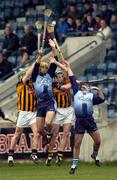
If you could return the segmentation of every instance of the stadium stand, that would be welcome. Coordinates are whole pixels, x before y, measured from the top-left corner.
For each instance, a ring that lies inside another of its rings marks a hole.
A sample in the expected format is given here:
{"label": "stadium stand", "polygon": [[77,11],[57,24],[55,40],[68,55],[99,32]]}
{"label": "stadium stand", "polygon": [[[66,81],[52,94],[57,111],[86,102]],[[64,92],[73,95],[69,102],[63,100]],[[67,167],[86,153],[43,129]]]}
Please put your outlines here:
{"label": "stadium stand", "polygon": [[[112,30],[113,35],[112,40],[112,47],[108,50],[103,62],[99,63],[96,65],[91,63],[85,70],[83,75],[81,76],[81,80],[98,79],[102,77],[117,76],[117,3],[113,0],[108,0],[108,4],[103,0],[94,0],[96,1],[88,0],[90,1],[84,0],[68,0],[66,1],[62,0],[56,1],[56,3],[52,0],[51,1],[45,0],[46,1],[40,0],[1,0],[0,7],[0,50],[2,50],[4,39],[4,29],[9,23],[13,31],[19,38],[20,44],[21,46],[21,41],[24,35],[24,25],[28,24],[33,27],[34,32],[36,35],[36,30],[34,26],[35,21],[39,20],[43,21],[43,12],[46,6],[52,8],[53,12],[53,17],[57,22],[56,29],[57,29],[59,25],[59,20],[61,16],[65,17],[66,27],[66,34],[61,35],[64,37],[62,42],[60,41],[60,45],[67,37],[76,36],[74,37],[94,35],[96,34],[94,26],[96,23],[96,15],[100,15],[101,19],[107,16],[109,21],[108,23]],[[109,105],[108,106],[108,117],[117,116],[116,110],[116,106],[111,104],[111,94],[113,89],[117,86],[117,82],[115,80],[114,84],[109,82],[102,84],[95,84],[101,86],[104,90]],[[20,70],[18,64],[21,55],[19,51],[15,54],[11,54],[8,58],[8,62],[12,63],[13,73],[17,73]],[[74,5],[77,12],[74,18],[80,20],[80,30],[75,24],[76,19],[73,24],[76,28],[71,28],[67,23],[68,18],[74,14]],[[92,17],[94,22],[93,27],[90,21],[86,28],[86,23],[88,23],[86,19],[92,19]],[[34,56],[32,53],[30,56],[31,62],[33,62]],[[71,12],[67,13],[71,5]],[[56,31],[56,36],[59,41],[58,35]],[[1,79],[1,84],[4,79],[5,78]],[[49,51],[48,47],[46,52],[50,52]],[[99,26],[96,31],[98,32]],[[97,6],[96,8],[93,6]],[[72,33],[71,30],[72,29]]]}

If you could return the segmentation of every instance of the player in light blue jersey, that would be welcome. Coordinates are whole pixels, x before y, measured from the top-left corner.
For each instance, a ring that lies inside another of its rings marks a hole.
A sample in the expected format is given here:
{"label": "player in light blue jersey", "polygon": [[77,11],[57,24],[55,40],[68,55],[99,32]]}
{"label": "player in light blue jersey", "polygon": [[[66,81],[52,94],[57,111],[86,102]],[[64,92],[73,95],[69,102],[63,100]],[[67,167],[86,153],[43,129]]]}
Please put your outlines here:
{"label": "player in light blue jersey", "polygon": [[[68,68],[68,73],[72,87],[74,96],[74,105],[76,117],[75,128],[75,136],[74,143],[75,141],[73,152],[73,163],[70,170],[70,174],[74,174],[78,164],[79,158],[80,148],[85,131],[86,133],[87,131],[92,138],[94,142],[93,148],[93,152],[91,156],[94,159],[97,166],[100,166],[100,162],[98,156],[98,152],[100,145],[101,142],[100,135],[93,117],[93,105],[99,104],[104,102],[105,98],[103,93],[102,90],[97,87],[89,87],[89,86],[85,84],[81,86],[82,85],[78,84],[76,79],[68,63],[67,62]],[[94,95],[91,91],[91,90],[95,90],[97,91],[97,95]]]}
{"label": "player in light blue jersey", "polygon": [[64,66],[60,63],[57,61],[56,50],[54,42],[50,39],[49,41],[49,45],[50,45],[52,49],[52,53],[50,57],[49,56],[50,65],[45,62],[41,60],[41,62],[36,62],[32,73],[32,79],[34,86],[37,99],[37,125],[40,133],[44,127],[45,125],[47,129],[47,130],[51,131],[52,121],[55,115],[56,109],[56,105],[54,97],[52,90],[52,84],[55,73],[57,66],[61,68],[64,68]]}

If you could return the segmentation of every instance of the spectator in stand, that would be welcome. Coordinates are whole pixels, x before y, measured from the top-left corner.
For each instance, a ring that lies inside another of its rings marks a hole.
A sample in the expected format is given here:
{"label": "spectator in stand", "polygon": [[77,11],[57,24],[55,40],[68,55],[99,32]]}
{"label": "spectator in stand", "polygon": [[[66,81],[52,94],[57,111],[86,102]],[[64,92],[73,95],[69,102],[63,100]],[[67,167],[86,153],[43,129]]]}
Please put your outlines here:
{"label": "spectator in stand", "polygon": [[93,10],[92,15],[94,19],[95,19],[97,15],[100,15],[101,17],[101,10],[99,8],[98,3],[94,2],[92,5]]}
{"label": "spectator in stand", "polygon": [[62,43],[63,41],[64,43],[64,39],[65,40],[68,28],[68,25],[66,21],[66,17],[63,13],[63,15],[60,16],[62,17],[60,17],[58,25],[56,30],[57,34],[58,41]]}
{"label": "spectator in stand", "polygon": [[72,36],[73,35],[75,31],[75,26],[76,28],[75,23],[75,22],[73,18],[72,17],[68,17],[67,20],[68,29],[67,30],[67,36]]}
{"label": "spectator in stand", "polygon": [[19,66],[20,68],[24,68],[30,65],[31,62],[30,57],[27,51],[26,50],[22,50],[24,51],[21,51],[21,58],[19,60]]}
{"label": "spectator in stand", "polygon": [[100,37],[100,38],[106,42],[106,45],[107,49],[110,49],[112,45],[112,31],[110,27],[108,25],[107,21],[104,19],[102,19],[100,24],[101,26],[101,27],[97,33],[96,35]]}
{"label": "spectator in stand", "polygon": [[3,50],[3,54],[7,57],[11,55],[13,53],[18,51],[19,47],[19,39],[17,35],[13,33],[13,32],[10,26],[6,26],[4,33],[5,31],[5,39],[4,39],[2,48]]}
{"label": "spectator in stand", "polygon": [[94,33],[96,33],[101,27],[100,22],[101,24],[101,16],[99,15],[97,15],[95,19],[96,21],[96,23],[94,27]]}
{"label": "spectator in stand", "polygon": [[94,20],[91,14],[88,14],[86,18],[86,22],[84,22],[84,26],[83,31],[84,31],[84,35],[93,35],[94,28],[96,23],[95,18]]}
{"label": "spectator in stand", "polygon": [[12,67],[11,63],[6,60],[3,55],[1,51],[0,53],[0,80],[4,80],[11,76],[12,74],[13,76]]}
{"label": "spectator in stand", "polygon": [[75,30],[75,34],[78,35],[82,36],[80,35],[82,35],[83,27],[82,20],[79,18],[78,17],[75,21],[76,26]]}
{"label": "spectator in stand", "polygon": [[78,9],[77,11],[76,4],[75,3],[72,3],[68,4],[68,9],[66,13],[67,17],[71,17],[75,20],[77,17],[82,18],[83,15],[82,12],[81,13]]}
{"label": "spectator in stand", "polygon": [[92,14],[93,10],[93,9],[90,2],[85,2],[84,4],[84,8],[83,13],[85,18],[88,14]]}
{"label": "spectator in stand", "polygon": [[117,14],[115,13],[113,14],[112,14],[110,22],[110,26],[112,30],[112,32],[113,32],[117,34]]}
{"label": "spectator in stand", "polygon": [[27,52],[30,56],[33,52],[34,51],[37,49],[37,37],[33,32],[30,26],[29,25],[25,25],[24,28],[25,35],[23,37],[21,43],[21,49],[27,50]]}
{"label": "spectator in stand", "polygon": [[106,20],[108,23],[109,24],[112,14],[113,13],[112,10],[108,9],[108,4],[107,3],[103,3],[102,6],[102,18],[106,19]]}

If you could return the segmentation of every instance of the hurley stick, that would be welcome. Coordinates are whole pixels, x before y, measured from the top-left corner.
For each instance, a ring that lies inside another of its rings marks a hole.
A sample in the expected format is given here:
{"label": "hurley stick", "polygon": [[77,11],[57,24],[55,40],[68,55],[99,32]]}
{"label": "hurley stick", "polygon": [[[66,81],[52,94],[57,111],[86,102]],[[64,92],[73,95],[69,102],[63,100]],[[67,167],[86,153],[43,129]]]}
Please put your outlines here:
{"label": "hurley stick", "polygon": [[44,28],[43,35],[42,44],[42,48],[44,48],[45,42],[46,31],[47,25],[48,20],[52,13],[53,12],[49,9],[46,9],[44,12]]}
{"label": "hurley stick", "polygon": [[35,25],[37,30],[38,42],[37,41],[38,45],[37,43],[38,48],[38,52],[39,52],[40,46],[40,38],[42,31],[42,25],[40,21],[36,21]]}
{"label": "hurley stick", "polygon": [[62,62],[64,63],[64,57],[60,48],[54,34],[54,26],[55,28],[54,24],[48,24],[47,27],[48,34],[49,32],[55,44],[57,49],[58,49]]}
{"label": "hurley stick", "polygon": [[12,124],[16,125],[16,122],[8,118],[6,118],[3,120],[11,122]]}
{"label": "hurley stick", "polygon": [[104,82],[112,80],[113,81],[117,79],[113,76],[111,77],[105,78],[94,80],[85,81],[83,82],[89,83],[102,82]]}

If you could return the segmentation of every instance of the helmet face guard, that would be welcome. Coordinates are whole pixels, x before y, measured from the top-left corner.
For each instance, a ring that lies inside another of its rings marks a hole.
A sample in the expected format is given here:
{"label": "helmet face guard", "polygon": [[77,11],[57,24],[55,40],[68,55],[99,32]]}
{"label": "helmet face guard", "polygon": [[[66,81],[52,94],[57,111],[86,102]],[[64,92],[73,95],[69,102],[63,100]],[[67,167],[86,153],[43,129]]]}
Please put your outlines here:
{"label": "helmet face guard", "polygon": [[56,77],[59,75],[65,76],[64,75],[63,71],[56,71],[55,76]]}
{"label": "helmet face guard", "polygon": [[18,80],[21,81],[26,72],[27,71],[21,71],[18,75]]}

